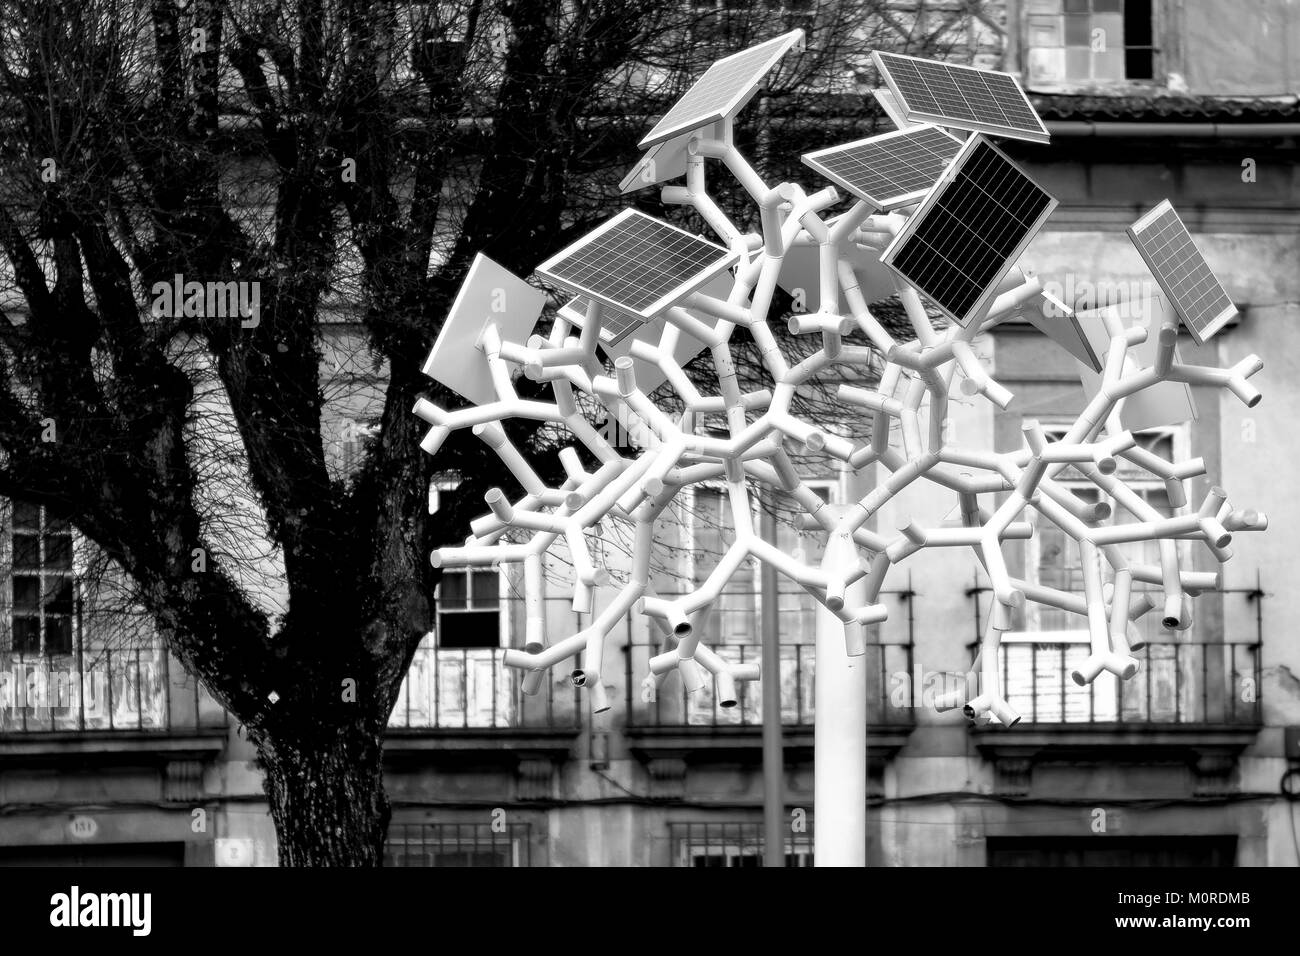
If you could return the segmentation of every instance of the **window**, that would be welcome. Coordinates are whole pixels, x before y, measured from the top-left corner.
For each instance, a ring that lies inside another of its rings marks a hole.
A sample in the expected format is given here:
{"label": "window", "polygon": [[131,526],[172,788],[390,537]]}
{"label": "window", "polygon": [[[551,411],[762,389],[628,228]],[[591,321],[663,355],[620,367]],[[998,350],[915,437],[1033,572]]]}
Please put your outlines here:
{"label": "window", "polygon": [[[735,527],[726,490],[717,488],[696,488],[691,519],[691,546],[688,551],[691,567],[691,589],[698,589],[718,566],[735,538]],[[711,646],[729,643],[751,643],[757,631],[757,588],[752,574],[746,574],[744,566],[723,585],[721,593],[700,628],[700,640]]]}
{"label": "window", "polygon": [[378,436],[380,430],[378,425],[366,424],[347,417],[337,423],[338,438],[331,443],[331,454],[328,462],[333,476],[341,480],[347,480],[358,472],[364,461],[366,442]]}
{"label": "window", "polygon": [[[1029,543],[1030,573],[1038,584],[1081,594],[1084,589],[1080,552],[1077,543],[1053,523],[1038,520],[1034,535]],[[1139,496],[1164,517],[1173,513],[1163,481],[1119,457],[1117,474]],[[1170,428],[1145,431],[1135,434],[1138,446],[1166,460],[1175,460],[1182,450],[1186,431]],[[1075,630],[1081,626],[1079,616],[1031,602],[1028,606],[1028,626],[1030,630],[1048,631]],[[1095,503],[1104,497],[1095,485],[1071,466],[1057,475],[1057,480],[1084,502]],[[1138,563],[1159,565],[1159,543],[1149,541],[1124,545],[1125,552]],[[1139,520],[1109,498],[1105,499],[1112,509],[1112,520],[1119,523],[1131,523]],[[1060,440],[1064,434],[1064,427],[1045,427],[1049,440]],[[1133,590],[1150,589],[1160,590],[1158,586],[1134,582]],[[1109,566],[1103,561],[1103,576],[1110,578]],[[1143,617],[1144,622],[1158,621],[1158,617],[1148,616]]]}
{"label": "window", "polygon": [[[674,854],[674,865],[681,867],[762,867],[765,844],[762,823],[739,823],[682,823],[670,824],[670,840]],[[785,863],[787,867],[813,867],[813,833],[810,825],[806,832],[792,834],[786,838]]]}
{"label": "window", "polygon": [[[1089,635],[1084,617],[1029,601],[1026,607],[1025,631],[1004,633],[1001,654],[1005,695],[1009,704],[1030,723],[1181,721],[1197,719],[1199,694],[1205,675],[1194,672],[1204,662],[1203,649],[1191,648],[1179,655],[1169,631],[1163,631],[1158,612],[1147,613],[1134,625],[1146,643],[1140,678],[1124,683],[1110,673],[1101,673],[1090,686],[1076,686],[1069,674],[1090,655]],[[1039,584],[1080,595],[1085,590],[1079,544],[1054,524],[1031,515],[1037,526],[1026,548],[1028,576]],[[1120,458],[1117,473],[1127,485],[1163,516],[1174,514],[1163,481]],[[1139,447],[1170,461],[1184,456],[1186,429],[1166,428],[1135,433]],[[1094,503],[1104,498],[1099,488],[1070,466],[1057,475],[1057,480],[1083,502]],[[1121,547],[1134,563],[1159,566],[1159,547],[1157,542],[1128,543]],[[1115,523],[1129,523],[1139,520],[1107,497]],[[1064,427],[1045,427],[1050,440],[1060,440]],[[1133,590],[1161,590],[1159,585],[1133,582]],[[1104,580],[1114,577],[1107,562],[1101,561]]]}
{"label": "window", "polygon": [[[668,598],[702,586],[735,540],[735,527],[725,487],[696,486],[688,497],[673,505],[678,527],[666,526],[659,530],[655,591]],[[780,676],[782,721],[793,724],[812,723],[816,606],[813,598],[796,582],[778,573],[776,594],[781,650]],[[707,613],[693,617],[701,641],[725,661],[734,664],[753,663],[761,658],[762,563],[749,559],[729,578]],[[754,684],[741,683],[736,707],[721,707],[711,680],[701,692],[677,697],[679,687],[664,691],[652,707],[653,718],[701,726],[760,724],[762,696]],[[824,536],[820,529],[803,531],[793,528],[792,517],[803,510],[781,495],[773,505],[778,519],[776,544],[781,550],[814,567],[820,562]],[[825,501],[836,500],[836,479],[805,479],[805,484]],[[763,509],[770,505],[751,494],[751,511],[756,531],[761,531]]]}
{"label": "window", "polygon": [[498,572],[482,568],[449,569],[443,573],[437,596],[437,630],[439,646],[445,648],[495,648],[500,646],[500,576]]}
{"label": "window", "polygon": [[[488,567],[450,568],[443,572],[436,596],[437,612],[437,641],[440,648],[495,648],[500,647],[502,626],[501,573]],[[452,506],[457,482],[438,483],[431,492],[430,514]]]}
{"label": "window", "polygon": [[[1110,723],[1121,720],[1118,680],[1109,673],[1100,674],[1091,685],[1082,687],[1074,683],[1069,674],[1086,660],[1090,653],[1089,634],[1084,630],[1043,633],[1005,632],[1000,649],[1004,696],[1007,702],[1028,723]],[[1142,715],[1129,713],[1127,717],[1141,719]]]}
{"label": "window", "polygon": [[[812,642],[815,637],[816,601],[800,584],[782,574],[777,575],[779,615],[779,628],[783,642]],[[786,554],[796,554],[802,562],[817,567],[822,559],[826,534],[820,529],[797,530],[791,522],[792,516],[803,513],[803,508],[782,493],[776,498],[775,506],[778,517],[777,546]],[[830,502],[835,498],[835,488],[832,482],[807,482],[823,501]]]}
{"label": "window", "polygon": [[385,865],[396,867],[530,867],[529,823],[485,824],[435,823],[431,824],[400,824],[391,826],[385,848]]}
{"label": "window", "polygon": [[[436,595],[437,614],[434,631],[424,637],[416,651],[389,719],[389,726],[408,728],[500,728],[517,726],[520,715],[520,680],[518,672],[501,664],[507,642],[510,602],[504,599],[505,574],[486,567],[444,569]],[[429,513],[445,510],[455,514],[457,480],[436,480],[429,488]]]}
{"label": "window", "polygon": [[74,583],[72,527],[69,523],[50,514],[44,506],[22,501],[13,501],[11,549],[12,561],[11,594],[12,648],[16,653],[48,656],[72,654],[73,645]]}
{"label": "window", "polygon": [[380,72],[384,79],[400,86],[415,81],[451,84],[462,78],[471,24],[470,5],[458,2],[432,3],[395,3],[387,17],[379,20],[381,49]]}
{"label": "window", "polygon": [[[711,646],[758,643],[759,625],[761,563],[752,560],[747,571],[745,565],[728,580],[701,629],[701,640]],[[698,588],[716,568],[735,537],[735,528],[726,491],[722,488],[698,487],[693,492],[693,506],[688,517],[691,546],[688,550],[692,588]],[[779,573],[777,580],[782,643],[810,643],[814,640],[815,602],[798,583]],[[820,561],[824,535],[820,530],[800,532],[790,524],[793,515],[803,511],[782,494],[775,503],[778,519],[777,545],[788,554],[800,552],[802,561],[815,566]],[[826,502],[834,499],[835,482],[831,480],[806,480],[806,484]],[[756,530],[759,526],[761,505],[750,496]]]}
{"label": "window", "polygon": [[1026,8],[1027,22],[1028,73],[1030,84],[1112,82],[1155,79],[1155,56],[1152,0],[1028,0]]}

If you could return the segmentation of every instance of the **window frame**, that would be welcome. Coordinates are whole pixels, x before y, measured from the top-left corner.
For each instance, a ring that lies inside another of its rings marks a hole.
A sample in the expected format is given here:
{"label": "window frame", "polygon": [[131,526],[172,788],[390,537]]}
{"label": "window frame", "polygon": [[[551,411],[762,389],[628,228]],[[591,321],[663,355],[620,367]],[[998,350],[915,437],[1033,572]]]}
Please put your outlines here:
{"label": "window frame", "polygon": [[[444,581],[449,574],[456,575],[464,574],[465,580],[465,607],[446,607],[442,598],[442,580],[435,590],[435,609],[434,646],[439,650],[458,651],[487,650],[509,648],[512,631],[512,611],[511,590],[508,575],[503,566],[476,567],[468,566],[463,568],[444,569],[442,573]],[[497,613],[497,643],[489,647],[447,647],[442,644],[442,618],[444,614],[461,615],[487,612],[489,607],[475,607],[474,583],[476,577],[484,578],[495,575],[497,582],[497,593],[495,609]],[[455,491],[461,484],[461,480],[435,479],[429,485],[429,514],[436,514],[441,501],[441,491]]]}
{"label": "window frame", "polygon": [[350,479],[357,473],[363,460],[363,452],[366,440],[381,435],[381,428],[380,424],[368,424],[349,418],[341,419],[339,431],[337,465],[342,478],[346,480]]}
{"label": "window frame", "polygon": [[[668,824],[672,867],[693,868],[706,865],[695,861],[719,858],[723,860],[721,867],[743,867],[742,860],[756,860],[755,866],[762,866],[765,852],[765,834],[762,822],[750,820],[706,821],[673,821]],[[798,833],[787,833],[784,839],[784,854],[787,867],[812,867],[814,863],[814,843],[811,815],[805,830]],[[721,837],[715,840],[709,835],[716,829]],[[696,836],[697,829],[702,832],[702,836]]]}
{"label": "window frame", "polygon": [[[1189,455],[1190,430],[1187,424],[1168,425],[1142,429],[1135,433],[1135,437],[1153,435],[1171,439],[1173,461],[1186,460]],[[1042,536],[1037,533],[1042,516],[1035,510],[1030,510],[1029,517],[1035,532],[1025,544],[1025,579],[1040,585],[1039,576]],[[1075,629],[1060,631],[1043,629],[1041,614],[1048,609],[1034,602],[1027,602],[1024,610],[1025,632],[1040,635],[1073,634]],[[1126,480],[1126,485],[1139,494],[1149,491],[1165,492],[1164,481],[1146,472],[1140,477]],[[1067,490],[1088,489],[1096,492],[1100,500],[1109,501],[1114,509],[1118,507],[1096,484],[1084,478],[1056,478],[1057,483]],[[1059,440],[1074,423],[1072,419],[1044,419],[1039,421],[1049,442]],[[1069,637],[1061,637],[1058,642],[1069,642]],[[1180,551],[1186,551],[1184,543],[1179,542]]]}
{"label": "window frame", "polygon": [[[685,567],[678,566],[677,573],[682,580],[690,581],[693,587],[697,586],[697,557],[700,553],[697,543],[697,521],[702,520],[698,497],[702,491],[720,495],[723,507],[729,509],[726,483],[721,481],[704,481],[691,486],[684,525],[686,541],[684,559]],[[836,474],[815,477],[801,476],[801,483],[815,491],[824,491],[828,504],[836,505],[843,502],[847,472],[841,471]],[[761,583],[762,563],[751,559],[749,563],[749,587],[747,591],[753,598],[752,608],[746,610],[757,620],[761,618],[763,597]],[[750,495],[750,512],[757,531],[762,506],[758,496]],[[720,629],[721,646],[735,646],[759,643],[757,632],[751,629],[752,640],[745,642],[728,642]],[[778,573],[778,608],[782,592],[782,584],[789,579]],[[799,531],[797,536],[819,533],[815,531]],[[745,572],[743,568],[733,580],[742,579]],[[715,607],[710,614],[726,613]]]}
{"label": "window frame", "polygon": [[[47,538],[56,535],[63,538],[64,532],[47,531],[48,512],[44,503],[24,502],[37,508],[38,522],[34,533],[38,549],[37,563],[34,569],[25,566],[21,573],[15,564],[15,535],[19,533],[16,522],[19,499],[7,499],[8,513],[3,557],[8,570],[9,582],[8,593],[5,597],[9,628],[9,652],[25,660],[29,658],[47,660],[58,657],[77,657],[82,645],[81,611],[84,544],[75,526],[67,521],[67,533],[69,553],[68,568],[47,569]],[[68,648],[53,651],[49,649],[45,598],[48,580],[63,579],[70,583],[70,606],[66,615],[51,615],[68,618],[69,623]],[[29,613],[18,614],[14,591],[16,580],[19,576],[37,579],[37,603],[35,616],[38,632],[38,647],[34,650],[19,647],[16,624],[19,618],[30,620],[34,616]],[[33,529],[23,528],[21,533],[31,535]]]}
{"label": "window frame", "polygon": [[[1031,17],[1060,16],[1064,27],[1064,2],[1061,14],[1044,14],[1031,11],[1032,0],[1021,0],[1019,5],[1017,65],[1027,90],[1050,93],[1072,92],[1084,87],[1091,91],[1121,95],[1134,90],[1166,89],[1174,69],[1169,57],[1175,46],[1166,35],[1172,22],[1161,0],[1151,0],[1151,21],[1150,44],[1129,46],[1126,41],[1121,50],[1125,55],[1129,49],[1151,49],[1151,77],[1128,77],[1128,67],[1125,59],[1123,78],[1114,79],[1079,78],[1067,75],[1068,64],[1063,63],[1060,78],[1039,80],[1034,77],[1031,67],[1031,53],[1036,50],[1060,50],[1063,58],[1068,47],[1062,34],[1060,47],[1035,46],[1031,41]],[[1123,6],[1129,0],[1121,0],[1121,8],[1118,14],[1122,23],[1125,17]],[[1090,3],[1089,15],[1095,15]]]}

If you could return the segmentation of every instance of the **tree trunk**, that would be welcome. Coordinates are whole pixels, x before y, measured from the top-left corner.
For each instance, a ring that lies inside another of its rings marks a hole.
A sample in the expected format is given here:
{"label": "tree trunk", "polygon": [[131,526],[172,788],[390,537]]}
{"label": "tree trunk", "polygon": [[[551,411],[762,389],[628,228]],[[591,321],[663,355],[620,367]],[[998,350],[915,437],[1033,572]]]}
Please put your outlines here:
{"label": "tree trunk", "polygon": [[380,866],[391,812],[382,777],[382,742],[379,734],[361,724],[321,729],[319,733],[296,738],[278,732],[273,736],[264,735],[258,745],[279,846],[279,865],[286,867],[313,866]]}

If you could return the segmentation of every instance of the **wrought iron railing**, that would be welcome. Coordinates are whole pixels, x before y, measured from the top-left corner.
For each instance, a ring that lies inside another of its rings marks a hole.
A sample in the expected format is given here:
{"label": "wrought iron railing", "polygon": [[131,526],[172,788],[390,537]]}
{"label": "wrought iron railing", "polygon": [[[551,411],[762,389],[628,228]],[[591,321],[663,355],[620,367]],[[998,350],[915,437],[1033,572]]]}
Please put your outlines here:
{"label": "wrought iron railing", "polygon": [[[1254,601],[1254,634],[1243,638],[1223,635],[1208,640],[1197,623],[1183,635],[1160,627],[1157,614],[1151,612],[1141,631],[1147,647],[1133,653],[1141,664],[1139,672],[1127,682],[1103,672],[1090,685],[1078,686],[1069,675],[1090,654],[1085,632],[1072,632],[1068,638],[1059,632],[1019,633],[1001,643],[998,665],[1007,702],[1028,723],[1254,726],[1261,722],[1261,697],[1262,589],[1224,589],[1222,599]],[[977,628],[982,627],[978,599],[984,588],[974,588]],[[972,661],[979,649],[978,640],[969,644]]]}
{"label": "wrought iron railing", "polygon": [[[712,681],[695,694],[684,694],[680,679],[674,672],[651,694],[642,682],[651,657],[660,652],[660,645],[633,641],[626,649],[627,717],[628,726],[657,727],[683,727],[762,726],[761,685],[747,682],[739,683],[737,705],[725,708],[716,700]],[[866,652],[868,724],[909,726],[916,721],[909,701],[899,701],[898,688],[905,683],[909,693],[912,684],[914,623],[910,590],[884,593],[880,599],[891,607],[890,621],[873,627]],[[782,724],[811,727],[814,721],[815,647],[813,599],[806,594],[782,593],[780,672]],[[762,658],[757,627],[748,631],[750,641],[742,643],[734,641],[713,645],[712,649],[725,660],[735,663],[757,662]],[[757,601],[742,600],[755,594],[731,594],[746,615],[756,615]],[[740,628],[731,628],[724,622],[714,627],[722,634],[746,633]],[[729,610],[715,608],[713,616],[726,615]]]}
{"label": "wrought iron railing", "polygon": [[29,734],[63,732],[145,732],[165,734],[225,728],[228,714],[165,649],[155,646],[127,648],[75,649],[72,654],[46,655],[12,651],[0,652],[0,734]]}
{"label": "wrought iron railing", "polygon": [[389,729],[410,730],[553,728],[573,728],[579,725],[580,692],[557,673],[548,674],[538,695],[523,694],[523,672],[502,665],[503,648],[439,648],[431,639],[417,650],[389,720]]}
{"label": "wrought iron railing", "polygon": [[[1139,673],[1125,682],[1103,672],[1090,685],[1078,686],[1070,675],[1090,654],[1087,642],[1050,640],[1052,635],[1045,632],[1043,641],[1006,643],[1000,649],[999,665],[1006,701],[1027,723],[1112,724],[1150,725],[1165,724],[1252,725],[1260,724],[1259,674],[1259,643],[1211,643],[1153,642],[1134,654],[1142,664]],[[972,659],[979,645],[972,645]]]}

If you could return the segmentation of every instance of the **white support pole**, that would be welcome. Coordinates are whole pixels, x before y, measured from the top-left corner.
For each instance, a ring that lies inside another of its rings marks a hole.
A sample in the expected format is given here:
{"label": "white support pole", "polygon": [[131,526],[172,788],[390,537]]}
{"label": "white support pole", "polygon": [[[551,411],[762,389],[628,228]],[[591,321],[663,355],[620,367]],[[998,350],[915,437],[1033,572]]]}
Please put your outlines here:
{"label": "white support pole", "polygon": [[[847,654],[844,625],[836,615],[819,603],[816,608],[814,780],[814,857],[816,866],[866,867],[867,733],[867,662],[871,655],[851,657]],[[845,606],[851,608],[867,604],[866,578],[862,578],[847,588]]]}
{"label": "white support pole", "polygon": [[[778,576],[776,566],[764,561],[761,572],[762,710],[764,801],[764,867],[785,867],[785,826],[784,757],[782,734]],[[762,536],[770,545],[778,546],[778,523],[776,515],[777,498],[772,494],[764,504],[761,516]]]}

